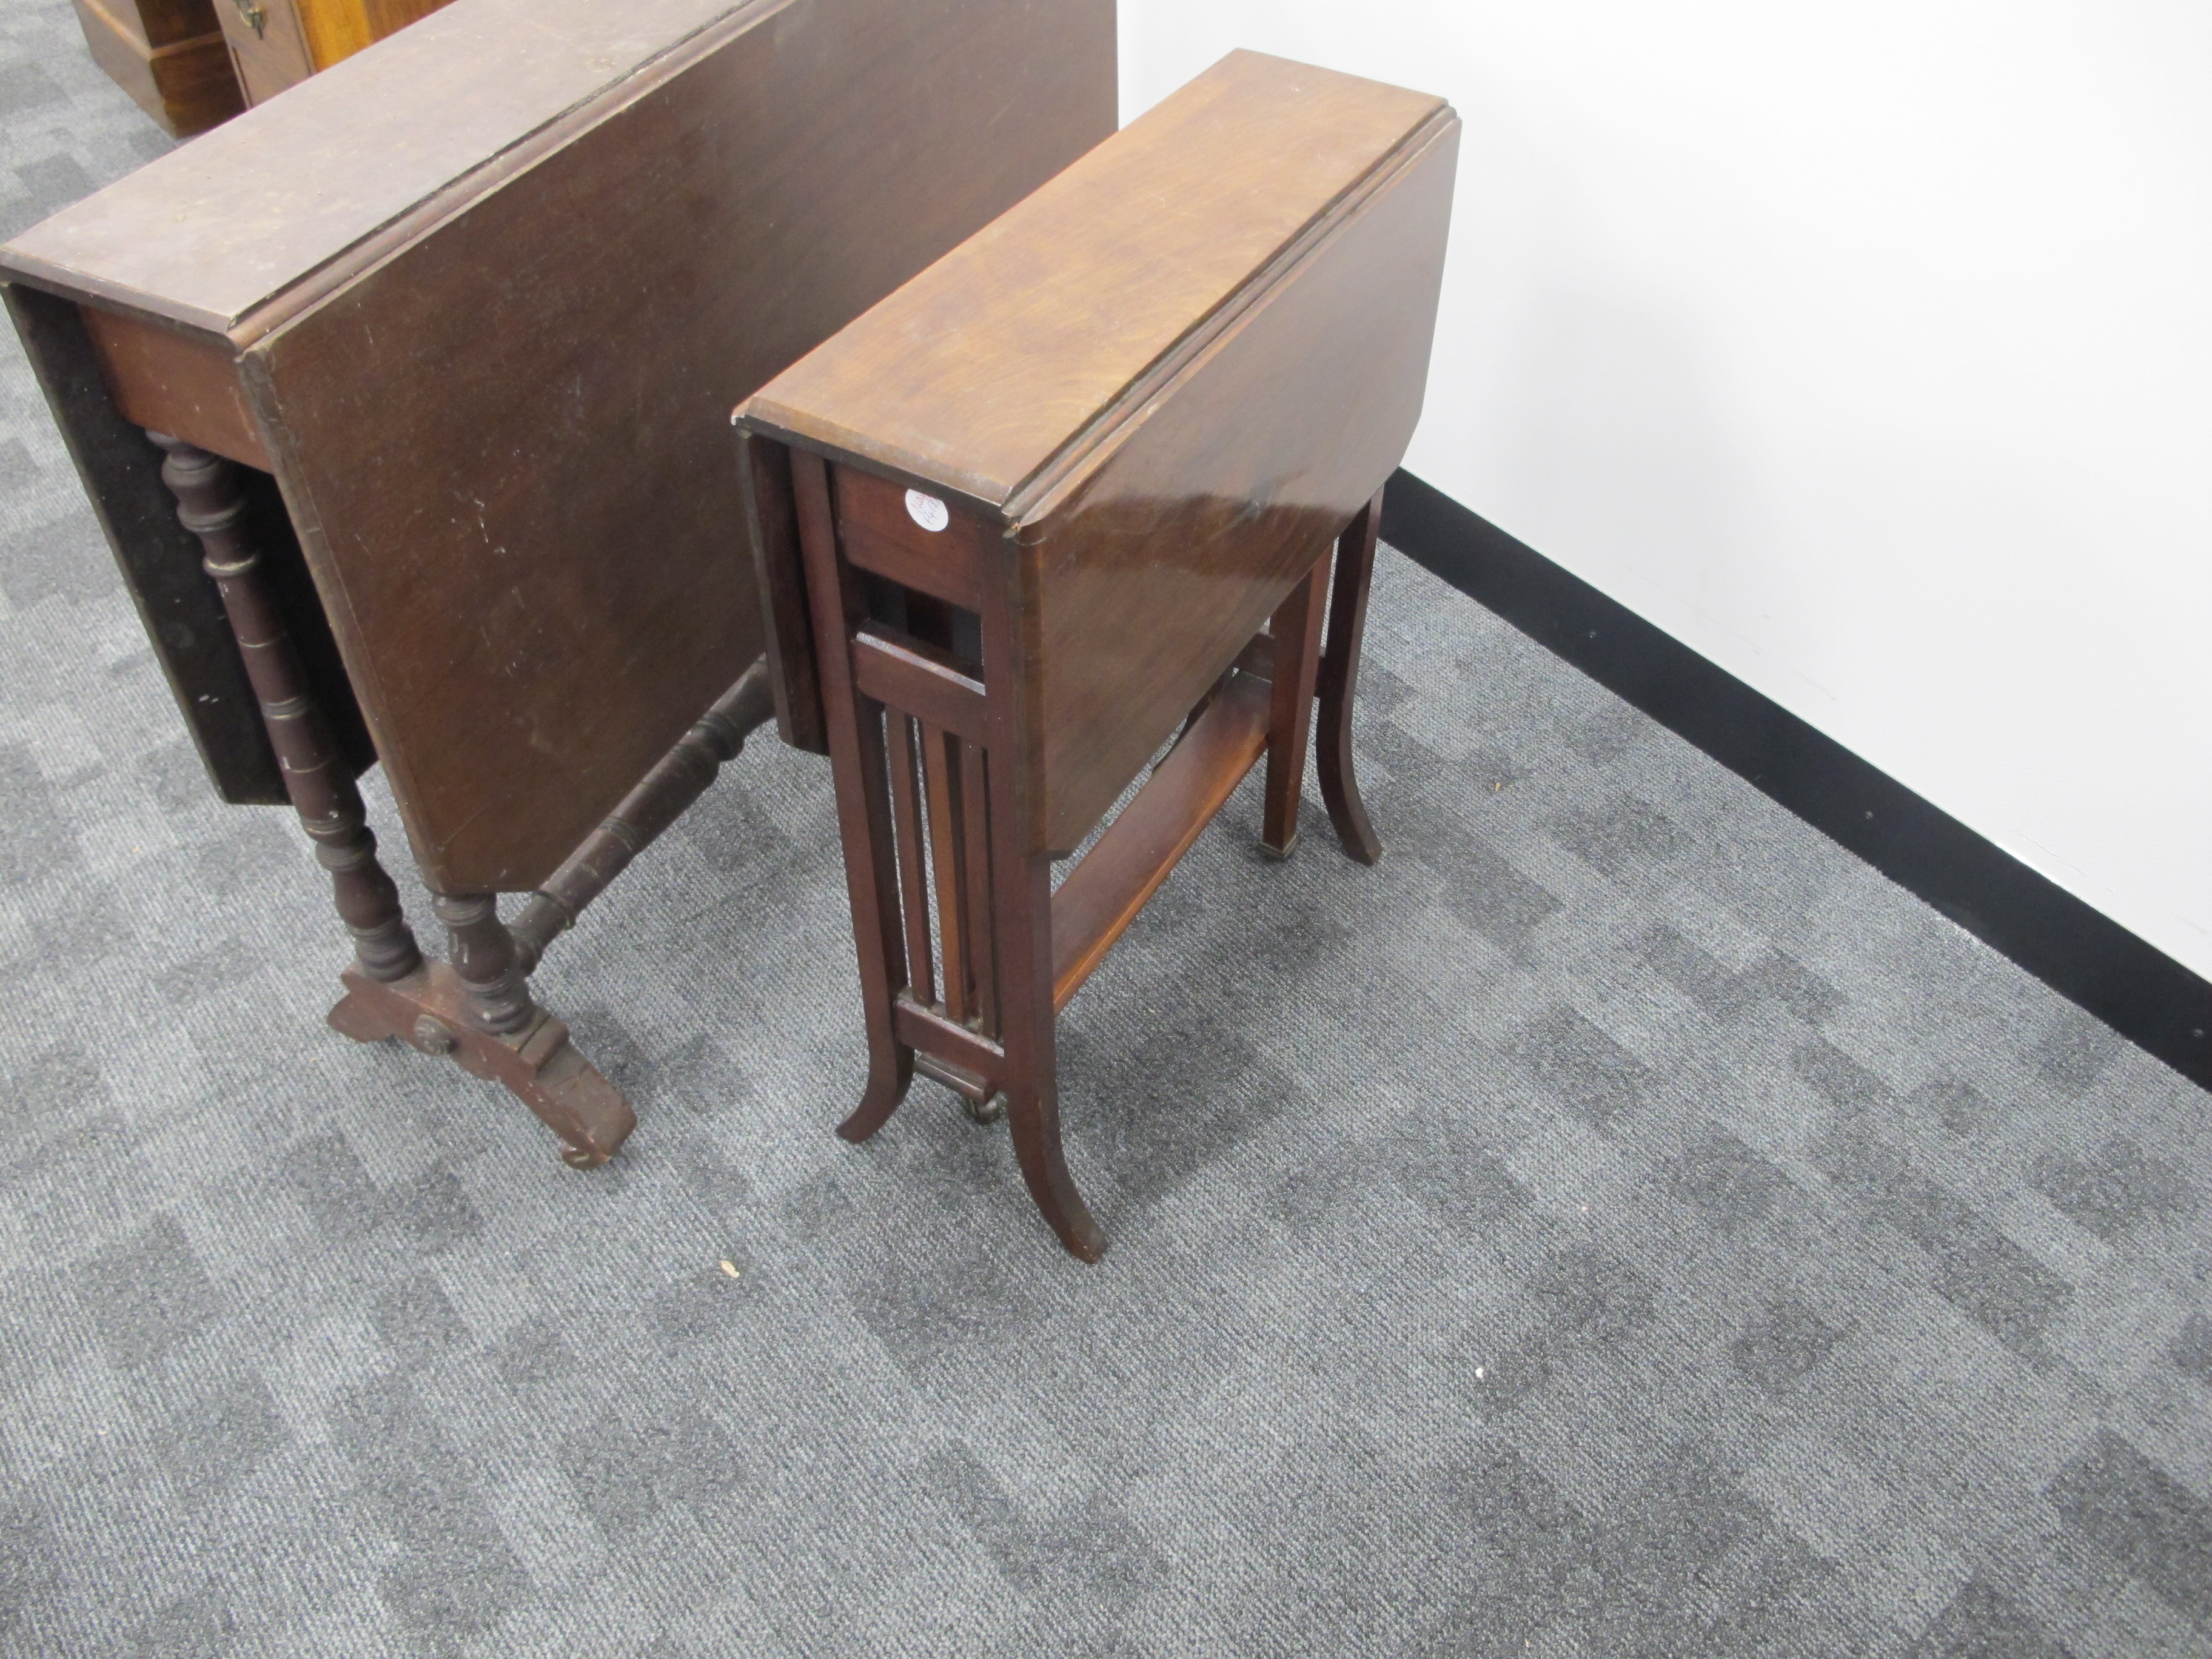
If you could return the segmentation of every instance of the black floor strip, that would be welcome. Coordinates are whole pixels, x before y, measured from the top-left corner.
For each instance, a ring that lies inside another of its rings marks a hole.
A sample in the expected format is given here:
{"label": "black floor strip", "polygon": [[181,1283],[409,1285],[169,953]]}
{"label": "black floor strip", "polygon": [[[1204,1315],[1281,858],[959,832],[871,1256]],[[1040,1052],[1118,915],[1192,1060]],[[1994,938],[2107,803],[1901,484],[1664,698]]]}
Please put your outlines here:
{"label": "black floor strip", "polygon": [[1711,662],[1421,480],[1401,470],[1389,483],[1381,532],[1384,539],[1712,757],[2083,1008],[2201,1086],[2212,1088],[2212,985]]}

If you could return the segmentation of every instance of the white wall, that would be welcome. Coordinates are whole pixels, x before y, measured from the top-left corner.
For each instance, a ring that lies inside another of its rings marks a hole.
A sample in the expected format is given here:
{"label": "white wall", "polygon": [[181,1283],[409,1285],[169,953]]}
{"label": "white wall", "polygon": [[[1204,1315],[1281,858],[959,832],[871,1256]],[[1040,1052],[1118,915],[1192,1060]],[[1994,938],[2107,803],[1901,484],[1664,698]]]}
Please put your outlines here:
{"label": "white wall", "polygon": [[2203,975],[2212,976],[2212,8],[2197,0],[1837,0],[1816,6],[1717,0],[1121,0],[1125,121],[1233,46],[1245,46],[1449,95],[1466,122],[1443,314],[1413,471],[1723,666]]}

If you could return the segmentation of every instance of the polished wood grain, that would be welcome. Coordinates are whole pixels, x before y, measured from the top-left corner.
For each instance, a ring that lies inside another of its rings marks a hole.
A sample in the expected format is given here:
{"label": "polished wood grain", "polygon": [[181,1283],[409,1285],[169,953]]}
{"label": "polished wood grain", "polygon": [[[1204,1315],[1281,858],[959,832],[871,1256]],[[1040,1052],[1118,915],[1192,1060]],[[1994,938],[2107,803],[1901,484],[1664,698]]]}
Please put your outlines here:
{"label": "polished wood grain", "polygon": [[[1012,671],[1030,676],[1042,742],[1023,757],[1038,851],[1072,851],[1395,465],[1419,418],[1441,277],[1459,124],[1437,99],[1240,52],[1050,182],[1028,202],[764,386],[745,408],[754,429],[942,494],[955,526],[969,520],[998,532],[1001,559],[1018,566],[1028,649]],[[1209,212],[1233,258],[1199,254]],[[1196,204],[1188,213],[1156,210],[1181,191]],[[1041,323],[1040,307],[1077,320]],[[1124,330],[1096,319],[1147,319]]]}
{"label": "polished wood grain", "polygon": [[[1293,850],[1315,698],[1323,701],[1325,798],[1354,858],[1376,855],[1353,781],[1347,739],[1377,492],[1401,458],[1420,410],[1449,218],[1458,122],[1437,99],[1237,53],[773,381],[738,411],[756,472],[797,479],[796,531],[756,513],[757,565],[786,589],[802,562],[818,690],[833,760],[871,1052],[871,1084],[841,1133],[861,1139],[885,1122],[916,1068],[1003,1112],[1030,1196],[1069,1252],[1095,1261],[1105,1239],[1068,1170],[1060,1131],[1054,1018],[1263,755],[1262,844],[1281,857]],[[1052,866],[1165,751],[1054,894]],[[876,771],[888,721],[892,775]]]}
{"label": "polished wood grain", "polygon": [[1043,801],[1036,828],[1044,848],[1072,850],[1402,458],[1421,410],[1449,216],[1457,128],[1447,125],[1376,181],[1358,210],[1247,309],[1109,449],[1101,451],[1018,532],[1041,578],[1030,587],[1042,744],[1030,784]]}
{"label": "polished wood grain", "polygon": [[755,412],[795,436],[1001,506],[1200,325],[1216,316],[1393,149],[1443,111],[1443,100],[1252,52],[1236,52],[924,272],[844,333],[838,351],[802,360],[763,391]]}

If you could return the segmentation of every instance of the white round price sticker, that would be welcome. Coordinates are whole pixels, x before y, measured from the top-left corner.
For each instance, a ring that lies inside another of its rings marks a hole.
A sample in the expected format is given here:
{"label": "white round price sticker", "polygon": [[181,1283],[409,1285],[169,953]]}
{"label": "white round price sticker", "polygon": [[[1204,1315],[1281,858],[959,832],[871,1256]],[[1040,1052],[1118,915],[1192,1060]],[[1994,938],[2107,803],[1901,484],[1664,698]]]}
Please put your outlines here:
{"label": "white round price sticker", "polygon": [[909,516],[919,526],[930,532],[942,532],[949,524],[949,512],[945,503],[939,499],[917,490],[908,489],[905,495],[905,507]]}

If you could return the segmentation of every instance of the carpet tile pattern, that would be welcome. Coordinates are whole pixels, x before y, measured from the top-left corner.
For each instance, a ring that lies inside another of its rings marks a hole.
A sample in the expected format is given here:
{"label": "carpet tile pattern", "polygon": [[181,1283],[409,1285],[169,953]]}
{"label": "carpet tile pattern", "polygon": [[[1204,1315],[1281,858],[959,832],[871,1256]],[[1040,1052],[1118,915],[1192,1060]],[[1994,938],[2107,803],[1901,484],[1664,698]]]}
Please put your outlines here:
{"label": "carpet tile pattern", "polygon": [[[1006,1143],[927,1083],[867,1148],[834,1139],[862,1062],[826,767],[763,738],[550,957],[540,990],[640,1105],[641,1127],[614,1166],[577,1175],[507,1097],[446,1065],[325,1029],[342,950],[307,845],[282,812],[215,804],[15,344],[0,354],[0,1653],[33,1655],[1074,1655],[1865,1656],[1867,1659],[2121,1659],[2212,1654],[2212,1159],[2205,1097],[1712,763],[1394,554],[1379,568],[1359,744],[1383,862],[1344,860],[1320,821],[1287,866],[1258,855],[1255,790],[1235,801],[1062,1021],[1069,1158],[1112,1240],[1098,1267],[1065,1258],[1028,1206]],[[12,232],[162,150],[167,141],[91,64],[62,0],[13,0],[0,15],[0,232]]]}

